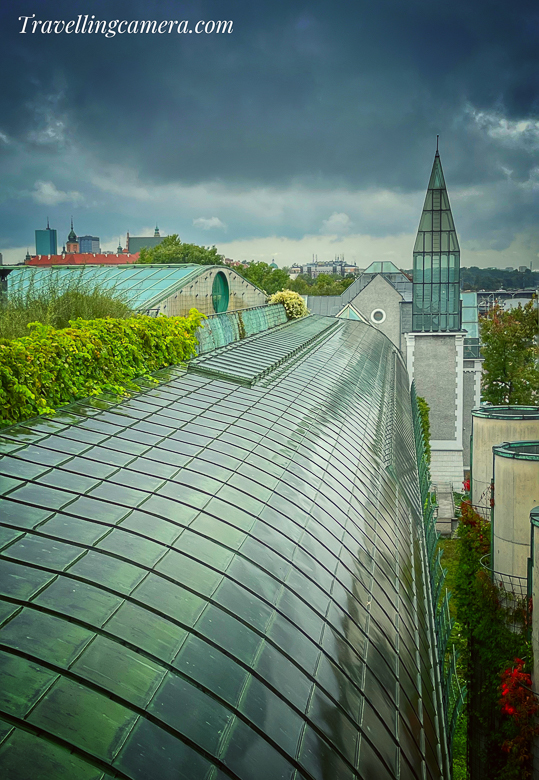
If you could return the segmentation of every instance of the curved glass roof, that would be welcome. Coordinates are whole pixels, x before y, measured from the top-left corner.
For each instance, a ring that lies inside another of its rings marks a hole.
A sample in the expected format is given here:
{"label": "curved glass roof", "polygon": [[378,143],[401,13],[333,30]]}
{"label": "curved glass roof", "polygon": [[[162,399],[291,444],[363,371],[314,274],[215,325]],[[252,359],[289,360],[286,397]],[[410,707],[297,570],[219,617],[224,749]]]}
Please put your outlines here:
{"label": "curved glass roof", "polygon": [[32,285],[35,290],[53,283],[57,285],[63,285],[71,278],[93,285],[101,285],[107,289],[113,289],[126,296],[129,303],[134,309],[149,307],[162,300],[203,272],[207,272],[212,266],[203,266],[190,264],[176,265],[148,265],[126,264],[124,265],[88,265],[41,267],[19,266],[11,270],[8,281],[8,291],[20,291],[24,293]]}
{"label": "curved glass roof", "polygon": [[[291,360],[275,362],[252,388],[179,369],[170,381],[124,401],[104,397],[74,404],[51,419],[40,418],[2,431],[0,526],[0,766],[4,777],[46,780],[119,778],[135,780],[272,780],[447,777],[435,644],[407,374],[394,346],[379,331],[361,323],[343,320]],[[248,344],[227,350],[233,367]]]}

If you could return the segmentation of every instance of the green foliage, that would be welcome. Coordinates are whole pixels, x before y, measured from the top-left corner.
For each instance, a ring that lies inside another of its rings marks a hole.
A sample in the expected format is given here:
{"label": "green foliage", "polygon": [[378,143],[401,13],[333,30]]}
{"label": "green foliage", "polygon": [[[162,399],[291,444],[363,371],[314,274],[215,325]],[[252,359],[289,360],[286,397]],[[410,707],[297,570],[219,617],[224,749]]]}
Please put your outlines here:
{"label": "green foliage", "polygon": [[244,267],[238,267],[234,269],[238,274],[270,295],[282,290],[288,287],[290,283],[289,275],[284,269],[274,269],[266,263],[262,262],[258,262]]}
{"label": "green foliage", "polygon": [[481,761],[489,777],[507,780],[512,776],[508,763],[508,756],[501,747],[514,731],[511,721],[502,714],[499,705],[499,690],[501,675],[506,668],[512,664],[515,657],[531,659],[531,652],[527,638],[528,616],[526,598],[520,599],[492,582],[489,571],[482,567],[481,560],[490,551],[490,524],[479,516],[468,502],[462,502],[458,535],[459,561],[455,581],[457,617],[466,641],[461,646],[461,660],[469,686],[468,705],[468,717],[480,725],[485,735],[486,746]]}
{"label": "green foliage", "polygon": [[294,319],[304,317],[309,313],[303,298],[297,293],[290,290],[284,290],[273,295],[268,302],[270,304],[283,304],[287,315],[288,319]]}
{"label": "green foliage", "polygon": [[315,279],[307,275],[301,274],[296,279],[289,282],[289,288],[303,295],[320,295],[324,296],[331,295],[339,296],[355,281],[356,277],[350,274],[343,278],[339,275],[333,274],[321,274]]}
{"label": "green foliage", "polygon": [[188,264],[211,265],[224,265],[223,260],[223,256],[218,254],[215,246],[210,248],[182,242],[177,234],[174,234],[164,238],[160,244],[152,248],[142,248],[139,255],[138,263],[145,264]]}
{"label": "green foliage", "polygon": [[6,425],[44,413],[51,413],[60,405],[108,390],[122,393],[124,385],[137,377],[145,376],[161,368],[186,361],[195,354],[196,343],[195,332],[204,316],[192,309],[187,317],[165,317],[153,318],[140,316],[128,319],[73,320],[68,328],[59,330],[34,322],[27,337],[0,341],[0,423]]}
{"label": "green foliage", "polygon": [[11,275],[8,284],[8,298],[0,304],[0,339],[18,338],[27,335],[29,323],[36,322],[58,329],[66,328],[71,320],[76,318],[93,319],[104,317],[126,318],[132,314],[127,295],[105,284],[84,280],[84,269],[75,269],[69,274],[63,274],[56,268],[50,269],[29,269],[19,283],[14,281],[15,275]]}
{"label": "green foliage", "polygon": [[430,466],[431,458],[430,433],[430,416],[429,418],[430,408],[424,397],[417,396],[417,401],[420,419],[423,433],[425,457],[428,465]]}
{"label": "green foliage", "polygon": [[495,404],[535,404],[539,399],[539,368],[536,361],[539,356],[539,348],[536,341],[539,331],[537,310],[534,306],[534,301],[530,301],[524,308],[520,307],[507,312],[496,306],[480,323],[481,350],[484,357],[482,387],[482,400]]}

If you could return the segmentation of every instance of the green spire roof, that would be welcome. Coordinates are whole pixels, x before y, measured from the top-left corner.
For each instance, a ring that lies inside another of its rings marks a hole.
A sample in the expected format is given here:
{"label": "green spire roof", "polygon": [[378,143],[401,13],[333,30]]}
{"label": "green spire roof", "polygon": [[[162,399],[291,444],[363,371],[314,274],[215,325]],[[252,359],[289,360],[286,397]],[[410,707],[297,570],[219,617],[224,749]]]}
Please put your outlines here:
{"label": "green spire roof", "polygon": [[439,153],[437,149],[435,156],[414,248],[413,295],[413,330],[431,332],[460,330],[461,325],[460,304],[460,250]]}
{"label": "green spire roof", "polygon": [[440,157],[438,151],[436,153],[432,171],[428,187],[430,189],[446,189],[445,180],[443,174]]}

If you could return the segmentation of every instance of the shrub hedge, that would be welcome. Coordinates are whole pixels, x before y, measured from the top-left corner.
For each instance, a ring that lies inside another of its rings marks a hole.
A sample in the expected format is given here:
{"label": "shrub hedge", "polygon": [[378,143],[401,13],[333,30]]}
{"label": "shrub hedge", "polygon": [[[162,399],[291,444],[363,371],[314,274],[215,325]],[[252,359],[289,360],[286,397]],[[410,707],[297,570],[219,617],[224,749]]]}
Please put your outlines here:
{"label": "shrub hedge", "polygon": [[69,328],[59,330],[37,323],[29,325],[30,334],[22,338],[0,341],[0,424],[7,425],[41,414],[53,412],[58,406],[105,391],[125,392],[125,385],[137,377],[146,376],[159,369],[186,361],[197,353],[195,333],[204,316],[193,308],[187,317],[152,317],[141,316],[125,319],[72,320]]}

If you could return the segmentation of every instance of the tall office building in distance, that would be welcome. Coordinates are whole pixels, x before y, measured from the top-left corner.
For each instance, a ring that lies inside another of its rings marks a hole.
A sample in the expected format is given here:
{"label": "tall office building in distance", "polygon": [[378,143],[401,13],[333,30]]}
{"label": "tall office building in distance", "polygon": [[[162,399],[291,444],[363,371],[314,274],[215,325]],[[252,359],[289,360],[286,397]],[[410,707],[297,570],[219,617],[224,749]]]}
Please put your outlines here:
{"label": "tall office building in distance", "polygon": [[100,241],[99,237],[92,236],[86,235],[88,236],[80,236],[78,240],[79,242],[79,253],[100,253]]}
{"label": "tall office building in distance", "polygon": [[57,254],[57,232],[55,229],[51,229],[49,225],[49,221],[47,218],[47,225],[46,229],[40,230],[35,230],[36,255],[53,255]]}

